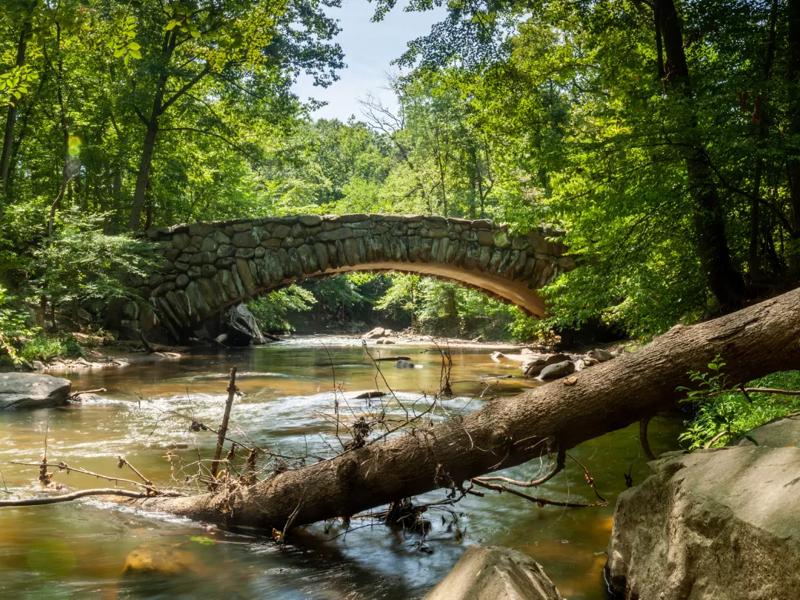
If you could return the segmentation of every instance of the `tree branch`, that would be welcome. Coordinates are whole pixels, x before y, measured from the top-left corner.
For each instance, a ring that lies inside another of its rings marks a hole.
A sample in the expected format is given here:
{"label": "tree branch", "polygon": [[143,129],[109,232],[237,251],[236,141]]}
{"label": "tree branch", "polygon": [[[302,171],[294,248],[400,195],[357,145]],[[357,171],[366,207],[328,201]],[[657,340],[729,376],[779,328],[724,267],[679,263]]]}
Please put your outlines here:
{"label": "tree branch", "polygon": [[194,87],[197,83],[210,73],[210,67],[208,63],[206,63],[202,70],[198,73],[190,80],[185,84],[168,99],[162,103],[158,114],[161,115],[173,104],[181,97]]}

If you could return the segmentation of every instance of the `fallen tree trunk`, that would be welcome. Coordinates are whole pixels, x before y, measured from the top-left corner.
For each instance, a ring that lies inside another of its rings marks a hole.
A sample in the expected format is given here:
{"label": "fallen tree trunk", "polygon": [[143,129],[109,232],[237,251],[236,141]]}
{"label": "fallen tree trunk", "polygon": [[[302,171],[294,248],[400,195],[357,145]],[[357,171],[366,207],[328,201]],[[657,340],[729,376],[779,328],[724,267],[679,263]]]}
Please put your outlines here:
{"label": "fallen tree trunk", "polygon": [[691,326],[677,326],[638,351],[582,371],[567,380],[560,380],[510,398],[495,399],[468,416],[352,450],[316,464],[282,473],[253,485],[229,491],[182,498],[154,498],[138,502],[141,506],[225,525],[282,529],[354,513],[438,488],[449,487],[491,471],[523,463],[557,449],[563,451],[589,439],[620,428],[673,405],[677,397],[676,386],[689,384],[688,371],[704,369],[719,354],[725,361],[730,384],[738,384],[775,371],[800,368],[800,288],[783,295],[714,320]]}

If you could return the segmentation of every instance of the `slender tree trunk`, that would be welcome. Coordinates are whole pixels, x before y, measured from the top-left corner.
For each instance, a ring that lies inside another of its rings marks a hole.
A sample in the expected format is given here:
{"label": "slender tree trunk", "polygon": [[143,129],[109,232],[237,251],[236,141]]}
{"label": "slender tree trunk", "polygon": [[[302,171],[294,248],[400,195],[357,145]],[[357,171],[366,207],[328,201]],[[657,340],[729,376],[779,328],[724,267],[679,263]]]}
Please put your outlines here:
{"label": "slender tree trunk", "polygon": [[712,166],[699,129],[696,115],[692,107],[694,99],[690,81],[687,61],[683,44],[682,26],[673,0],[656,0],[654,7],[666,57],[664,80],[668,93],[679,103],[683,104],[684,115],[681,123],[680,142],[686,167],[689,190],[694,202],[693,215],[697,250],[708,286],[724,311],[735,309],[743,304],[745,290],[742,275],[734,265],[730,254],[725,227],[723,207],[713,176]]}
{"label": "slender tree trunk", "polygon": [[129,229],[133,231],[138,230],[141,224],[141,216],[145,203],[145,197],[148,186],[153,157],[158,133],[158,117],[154,117],[148,122],[138,170],[136,183],[131,210],[129,222]]}
{"label": "slender tree trunk", "polygon": [[726,361],[729,384],[735,385],[772,372],[800,367],[800,288],[783,295],[714,320],[688,327],[678,325],[640,350],[577,373],[572,379],[557,381],[511,398],[494,400],[468,416],[369,445],[300,469],[283,472],[253,485],[226,492],[182,498],[156,498],[140,502],[145,507],[226,525],[284,529],[288,521],[298,525],[344,516],[436,489],[451,487],[482,474],[525,462],[557,449],[566,450],[586,440],[627,425],[675,404],[677,385],[691,385],[687,372],[704,369],[719,354]]}
{"label": "slender tree trunk", "polygon": [[[18,111],[16,102],[8,106],[3,137],[2,150],[0,150],[0,184],[3,196],[9,200],[10,191],[11,157],[15,139],[15,128]],[[32,3],[29,11],[23,23],[18,40],[15,64],[16,67],[22,67],[26,61],[27,45],[32,29],[32,20],[35,3]]]}
{"label": "slender tree trunk", "polygon": [[763,272],[761,264],[761,254],[759,250],[759,245],[762,227],[760,212],[760,194],[763,166],[763,160],[759,159],[756,164],[754,176],[752,196],[750,200],[750,224],[748,258],[748,268],[750,284],[754,285],[761,281],[763,277]]}
{"label": "slender tree trunk", "polygon": [[441,193],[442,205],[442,212],[443,216],[448,216],[449,212],[448,207],[446,182],[445,167],[444,160],[442,156],[442,152],[441,147],[438,130],[436,132],[436,158],[438,170]]}
{"label": "slender tree trunk", "polygon": [[160,66],[160,73],[156,84],[151,111],[146,123],[146,131],[142,149],[129,219],[129,229],[133,231],[140,229],[142,212],[145,205],[145,198],[148,187],[153,158],[159,129],[159,119],[165,110],[164,97],[169,76],[168,67],[177,42],[177,33],[174,29],[165,33],[162,49],[162,56]]}
{"label": "slender tree trunk", "polygon": [[793,228],[789,251],[789,263],[792,276],[795,281],[800,280],[800,0],[788,0],[787,8],[788,26],[788,46],[789,54],[787,62],[787,82],[789,93],[789,114],[788,135],[793,138],[788,151],[787,167],[791,202],[791,223]]}
{"label": "slender tree trunk", "polygon": [[481,197],[480,192],[480,171],[477,152],[474,144],[469,144],[467,152],[469,159],[468,163],[469,181],[470,188],[468,198],[468,217],[475,220],[477,212],[477,199]]}
{"label": "slender tree trunk", "polygon": [[[772,0],[764,54],[761,70],[762,83],[761,90],[756,96],[752,119],[757,148],[762,151],[769,134],[770,123],[768,89],[774,60],[778,11],[778,0]],[[756,159],[750,210],[750,233],[748,257],[748,271],[751,285],[760,283],[763,278],[761,255],[759,249],[762,230],[760,210],[761,200],[761,188],[765,162],[763,156],[759,155]]]}

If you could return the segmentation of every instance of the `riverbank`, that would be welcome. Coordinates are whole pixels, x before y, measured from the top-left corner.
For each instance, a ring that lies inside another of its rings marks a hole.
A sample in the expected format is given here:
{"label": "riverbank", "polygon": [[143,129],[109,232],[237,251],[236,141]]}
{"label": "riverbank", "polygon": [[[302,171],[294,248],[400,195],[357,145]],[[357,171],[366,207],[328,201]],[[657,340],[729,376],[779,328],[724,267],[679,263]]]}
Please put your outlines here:
{"label": "riverbank", "polygon": [[192,349],[188,347],[161,347],[155,351],[146,349],[142,344],[136,342],[106,339],[100,344],[76,341],[76,346],[68,353],[60,354],[50,357],[45,360],[30,360],[24,367],[31,371],[52,374],[64,374],[124,368],[133,364],[162,361],[178,360]]}
{"label": "riverbank", "polygon": [[[45,360],[30,360],[30,370],[41,373],[60,374],[125,368],[133,364],[177,360],[187,355],[215,350],[223,351],[235,348],[212,342],[187,346],[170,346],[150,344],[148,349],[142,343],[74,333],[69,335],[76,341],[70,353],[53,356]],[[488,341],[434,336],[388,330],[381,330],[389,333],[378,337],[361,336],[354,334],[342,334],[288,335],[264,345],[283,344],[309,346],[361,346],[365,341],[369,347],[393,345],[453,349],[458,348],[505,352],[518,352],[526,348],[538,348],[538,346],[505,341]]]}

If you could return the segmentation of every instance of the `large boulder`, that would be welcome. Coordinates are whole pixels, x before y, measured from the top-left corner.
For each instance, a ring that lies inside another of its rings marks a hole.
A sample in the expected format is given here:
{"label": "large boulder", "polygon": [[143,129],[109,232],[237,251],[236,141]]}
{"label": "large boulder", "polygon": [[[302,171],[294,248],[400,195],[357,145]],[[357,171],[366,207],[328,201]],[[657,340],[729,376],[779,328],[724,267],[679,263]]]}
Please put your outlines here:
{"label": "large boulder", "polygon": [[688,454],[672,453],[650,463],[653,474],[640,485],[621,494],[616,505],[613,530],[608,552],[607,574],[611,587],[618,596],[625,599],[692,600],[796,600],[800,593],[800,448],[751,445],[699,451]]}
{"label": "large boulder", "polygon": [[471,546],[463,555],[446,577],[426,596],[424,600],[562,600],[562,597],[541,566],[530,557],[518,551],[501,547],[489,547]]}
{"label": "large boulder", "polygon": [[41,374],[8,372],[10,373],[0,373],[0,410],[23,408],[45,408],[63,405],[67,403],[71,385],[69,380]]}
{"label": "large boulder", "polygon": [[231,346],[246,346],[250,344],[265,344],[267,341],[260,329],[256,318],[245,304],[240,303],[229,308],[225,313],[223,317],[224,343]]}
{"label": "large boulder", "polygon": [[775,420],[750,431],[746,436],[739,441],[738,445],[743,446],[749,446],[756,445],[764,447],[771,447],[776,448],[793,446],[800,448],[800,414],[796,414],[791,416]]}

